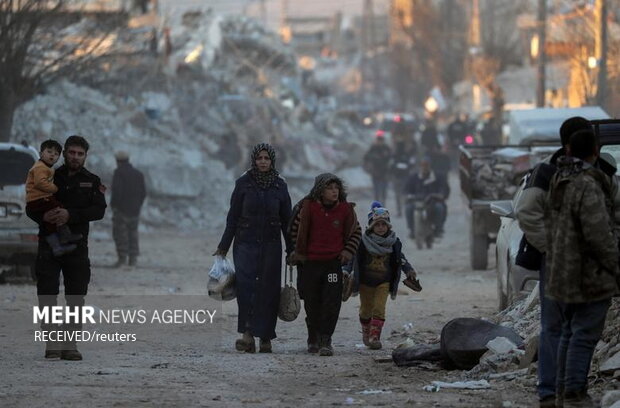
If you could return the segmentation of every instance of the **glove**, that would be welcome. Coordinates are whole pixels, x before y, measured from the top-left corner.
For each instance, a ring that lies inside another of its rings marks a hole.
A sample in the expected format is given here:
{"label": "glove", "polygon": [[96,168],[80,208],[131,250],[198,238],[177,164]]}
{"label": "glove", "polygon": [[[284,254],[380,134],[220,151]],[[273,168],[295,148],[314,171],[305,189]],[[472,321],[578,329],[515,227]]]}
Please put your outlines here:
{"label": "glove", "polygon": [[211,255],[214,256],[219,256],[226,257],[227,253],[227,251],[219,248],[217,248],[215,252]]}

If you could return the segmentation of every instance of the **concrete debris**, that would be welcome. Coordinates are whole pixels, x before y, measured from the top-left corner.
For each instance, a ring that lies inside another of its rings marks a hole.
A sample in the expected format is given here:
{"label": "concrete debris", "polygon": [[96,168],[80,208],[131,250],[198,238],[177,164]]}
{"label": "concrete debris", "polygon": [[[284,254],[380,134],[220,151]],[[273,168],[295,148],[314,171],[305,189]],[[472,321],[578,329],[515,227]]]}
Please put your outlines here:
{"label": "concrete debris", "polygon": [[511,350],[507,353],[497,354],[489,350],[480,358],[480,362],[466,374],[467,378],[491,378],[492,374],[511,372],[516,371],[519,367],[519,361],[523,354],[522,350]]}
{"label": "concrete debris", "polygon": [[616,390],[612,391],[609,391],[605,393],[601,401],[601,408],[608,408],[613,407],[617,405],[620,405],[620,391]]}
{"label": "concrete debris", "polygon": [[525,353],[520,360],[519,364],[519,368],[526,368],[530,366],[537,358],[539,342],[539,333],[534,333],[529,336],[525,341]]}
{"label": "concrete debris", "polygon": [[[596,347],[593,359],[593,367],[598,367],[598,371],[603,371],[607,375],[613,375],[615,371],[620,369],[619,363],[620,357],[620,298],[614,297],[606,318],[605,328],[601,337],[602,347]],[[615,366],[615,370],[610,369]]]}
{"label": "concrete debris", "polygon": [[[313,183],[307,173],[347,168],[344,178],[355,189],[370,186],[368,176],[357,166],[370,141],[368,132],[358,114],[341,109],[334,96],[335,89],[325,87],[320,91],[297,66],[297,57],[292,48],[283,44],[277,33],[266,30],[261,23],[241,16],[220,16],[208,11],[186,13],[179,23],[170,22],[172,50],[159,48],[155,54],[144,52],[145,40],[153,34],[150,27],[130,28],[115,37],[115,45],[127,55],[133,54],[131,65],[122,59],[101,70],[93,70],[78,83],[63,81],[47,88],[45,93],[24,104],[16,111],[13,139],[36,145],[49,137],[62,141],[72,134],[83,134],[92,144],[87,165],[109,186],[115,166],[114,151],[123,150],[130,152],[130,161],[145,174],[148,196],[142,215],[143,224],[150,227],[177,227],[182,229],[221,228],[226,217],[208,217],[207,214],[225,214],[234,182],[247,168],[248,151],[256,143],[266,141],[273,143],[278,153],[277,167],[290,184],[300,184],[290,188],[293,199],[299,199]],[[111,211],[102,226],[111,223]],[[80,24],[70,30],[86,30]]]}
{"label": "concrete debris", "polygon": [[496,354],[506,354],[510,352],[518,349],[517,345],[510,340],[505,337],[497,337],[490,341],[486,343],[486,347],[492,352]]}
{"label": "concrete debris", "polygon": [[476,199],[491,200],[500,200],[511,199],[517,190],[518,182],[523,173],[520,168],[504,162],[502,156],[491,156],[475,158],[472,161],[472,198]]}
{"label": "concrete debris", "polygon": [[604,374],[612,374],[618,370],[620,370],[620,352],[616,352],[613,356],[604,361],[601,365],[599,369],[600,372]]}
{"label": "concrete debris", "polygon": [[484,380],[472,381],[459,381],[450,383],[441,381],[432,381],[431,385],[436,387],[439,389],[443,388],[450,389],[469,389],[474,390],[481,389],[485,389],[492,388],[488,381],[483,379]]}
{"label": "concrete debris", "polygon": [[489,377],[491,379],[496,379],[511,380],[518,377],[524,376],[528,374],[528,368],[523,368],[525,369],[521,369],[513,371],[493,374],[490,374]]}

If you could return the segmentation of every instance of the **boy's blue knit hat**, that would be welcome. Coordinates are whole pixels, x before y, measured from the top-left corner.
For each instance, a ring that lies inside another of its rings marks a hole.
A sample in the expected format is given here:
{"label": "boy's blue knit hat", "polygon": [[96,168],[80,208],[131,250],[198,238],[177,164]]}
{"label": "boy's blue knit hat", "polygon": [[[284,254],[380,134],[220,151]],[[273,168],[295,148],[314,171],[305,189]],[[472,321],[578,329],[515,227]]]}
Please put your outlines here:
{"label": "boy's blue knit hat", "polygon": [[376,208],[382,208],[383,206],[380,202],[375,200],[375,201],[372,202],[369,213],[368,214],[368,222],[370,223],[371,220],[373,215],[373,210]]}
{"label": "boy's blue knit hat", "polygon": [[371,210],[368,215],[368,229],[372,229],[377,222],[381,221],[385,222],[390,229],[392,228],[390,220],[390,216],[389,212],[386,208],[382,207],[381,203],[377,201],[374,201],[371,206]]}

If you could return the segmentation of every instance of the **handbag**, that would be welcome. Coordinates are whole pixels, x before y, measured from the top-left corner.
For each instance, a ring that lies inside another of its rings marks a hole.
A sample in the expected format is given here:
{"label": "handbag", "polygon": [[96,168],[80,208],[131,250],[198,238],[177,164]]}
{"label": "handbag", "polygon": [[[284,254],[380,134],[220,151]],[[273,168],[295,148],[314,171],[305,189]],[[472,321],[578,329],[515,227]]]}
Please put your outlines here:
{"label": "handbag", "polygon": [[515,260],[515,264],[529,270],[535,271],[540,269],[542,261],[542,253],[528,242],[524,234],[521,240],[519,245],[519,249]]}
{"label": "handbag", "polygon": [[285,322],[290,322],[295,320],[301,311],[301,303],[299,294],[296,288],[292,286],[293,278],[293,266],[288,266],[288,273],[285,273],[285,284],[281,291],[278,313],[278,317]]}

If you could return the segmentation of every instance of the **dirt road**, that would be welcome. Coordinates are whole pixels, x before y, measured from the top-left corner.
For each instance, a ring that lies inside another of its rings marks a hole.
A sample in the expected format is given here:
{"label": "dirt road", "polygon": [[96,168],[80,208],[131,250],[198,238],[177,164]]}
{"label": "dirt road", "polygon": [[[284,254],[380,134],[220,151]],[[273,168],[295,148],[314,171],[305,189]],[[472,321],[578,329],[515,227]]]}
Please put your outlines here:
{"label": "dirt road", "polygon": [[[155,301],[162,307],[172,304],[170,299],[182,299],[182,303],[218,307],[218,324],[148,325],[140,328],[139,341],[79,344],[85,358],[82,362],[46,361],[43,357],[43,345],[33,341],[32,308],[36,288],[29,285],[4,285],[0,287],[0,336],[2,347],[0,362],[0,406],[131,406],[200,406],[219,407],[242,406],[329,406],[333,405],[451,407],[530,407],[535,405],[535,377],[527,376],[511,381],[491,381],[492,389],[459,391],[443,389],[436,393],[425,392],[421,388],[434,380],[454,380],[462,377],[463,371],[447,372],[434,365],[412,368],[399,368],[390,362],[376,362],[374,357],[389,357],[392,348],[409,336],[417,342],[436,342],[443,325],[454,317],[488,317],[496,311],[495,275],[493,270],[472,272],[469,267],[467,214],[453,178],[446,237],[431,250],[417,251],[407,238],[403,238],[406,254],[416,267],[424,290],[415,294],[404,287],[395,301],[389,301],[383,350],[372,352],[363,348],[357,315],[360,298],[352,298],[344,304],[334,339],[335,356],[330,358],[306,354],[304,313],[293,323],[279,322],[273,354],[245,354],[234,351],[236,303],[215,304],[205,299],[206,276],[220,231],[212,231],[207,234],[168,232],[151,233],[143,235],[141,265],[135,269],[111,269],[105,266],[114,262],[113,244],[109,239],[91,240],[93,274],[87,303],[102,307],[107,304],[126,308]],[[369,199],[357,196],[360,219],[365,220]],[[406,237],[404,219],[392,218],[400,237]],[[130,332],[135,325],[121,329]]]}

